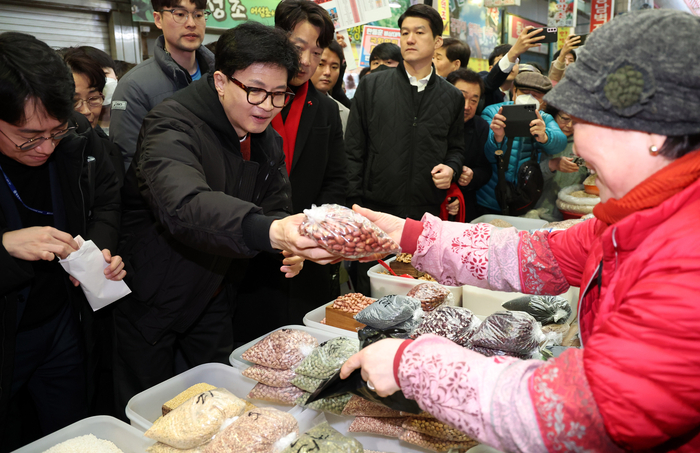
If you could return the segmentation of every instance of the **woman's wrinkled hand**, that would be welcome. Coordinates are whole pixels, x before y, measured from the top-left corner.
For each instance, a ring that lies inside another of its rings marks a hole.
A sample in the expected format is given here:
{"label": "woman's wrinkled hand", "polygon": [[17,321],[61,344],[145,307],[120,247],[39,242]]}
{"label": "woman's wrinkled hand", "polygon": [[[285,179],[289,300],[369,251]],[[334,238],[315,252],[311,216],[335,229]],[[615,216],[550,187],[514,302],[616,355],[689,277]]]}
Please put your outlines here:
{"label": "woman's wrinkled hand", "polygon": [[396,339],[385,339],[364,348],[354,355],[349,358],[342,367],[340,376],[343,379],[347,378],[355,369],[361,368],[361,375],[364,380],[370,382],[379,396],[386,397],[401,389],[394,378],[393,367],[394,357],[404,340]]}

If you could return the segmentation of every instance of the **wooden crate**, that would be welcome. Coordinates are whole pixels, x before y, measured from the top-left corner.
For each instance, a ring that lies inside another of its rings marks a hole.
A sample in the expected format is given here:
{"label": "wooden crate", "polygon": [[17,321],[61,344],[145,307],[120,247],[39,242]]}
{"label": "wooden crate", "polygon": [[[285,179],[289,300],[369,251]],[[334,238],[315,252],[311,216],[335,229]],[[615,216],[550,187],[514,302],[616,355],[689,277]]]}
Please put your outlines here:
{"label": "wooden crate", "polygon": [[326,325],[343,329],[355,332],[365,327],[365,325],[356,321],[353,314],[333,308],[330,304],[326,308]]}

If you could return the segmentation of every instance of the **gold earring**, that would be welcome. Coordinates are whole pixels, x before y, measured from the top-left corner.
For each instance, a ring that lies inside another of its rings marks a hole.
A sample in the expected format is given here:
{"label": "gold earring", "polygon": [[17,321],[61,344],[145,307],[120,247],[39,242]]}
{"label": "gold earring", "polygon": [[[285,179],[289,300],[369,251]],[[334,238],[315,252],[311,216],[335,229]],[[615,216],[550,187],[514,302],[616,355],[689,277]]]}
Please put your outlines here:
{"label": "gold earring", "polygon": [[649,151],[650,155],[655,156],[657,156],[659,152],[659,151],[656,145],[651,145],[649,149]]}

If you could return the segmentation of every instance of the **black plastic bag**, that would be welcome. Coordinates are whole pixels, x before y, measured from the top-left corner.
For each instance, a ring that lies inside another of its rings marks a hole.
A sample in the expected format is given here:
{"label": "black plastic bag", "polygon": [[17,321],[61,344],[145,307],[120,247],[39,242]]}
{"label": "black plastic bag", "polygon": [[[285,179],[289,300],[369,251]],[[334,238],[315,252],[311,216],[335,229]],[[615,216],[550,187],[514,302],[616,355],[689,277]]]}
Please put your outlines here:
{"label": "black plastic bag", "polygon": [[572,314],[572,309],[568,300],[560,296],[550,296],[534,295],[532,296],[524,296],[505,302],[502,306],[508,310],[515,311],[523,311],[530,314],[539,322],[543,325],[552,324],[564,324]]}
{"label": "black plastic bag", "polygon": [[421,310],[421,302],[417,299],[405,296],[397,295],[389,295],[381,298],[367,307],[357,314],[354,318],[358,322],[377,329],[384,330],[396,327],[402,323],[416,317],[416,311]]}

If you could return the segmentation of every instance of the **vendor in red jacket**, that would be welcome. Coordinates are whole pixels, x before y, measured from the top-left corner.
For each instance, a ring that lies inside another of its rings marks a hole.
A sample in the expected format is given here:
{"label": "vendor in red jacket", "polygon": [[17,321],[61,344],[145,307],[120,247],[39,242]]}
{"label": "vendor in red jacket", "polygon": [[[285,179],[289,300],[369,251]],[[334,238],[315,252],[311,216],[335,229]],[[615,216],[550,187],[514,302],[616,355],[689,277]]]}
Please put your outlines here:
{"label": "vendor in red jacket", "polygon": [[577,151],[597,177],[601,200],[594,210],[595,217],[567,230],[548,233],[499,229],[487,224],[469,225],[445,222],[427,214],[419,223],[355,207],[401,243],[404,252],[413,253],[413,264],[448,286],[466,284],[503,291],[516,291],[532,294],[561,294],[571,285],[582,288],[578,316],[583,349],[573,348],[548,361],[485,356],[430,334],[413,341],[383,340],[362,350],[343,366],[343,377],[361,366],[363,375],[382,397],[401,389],[407,398],[415,399],[422,409],[480,441],[503,451],[534,452],[650,450],[688,452],[700,450],[700,231],[700,77],[685,77],[687,73],[700,74],[700,50],[693,44],[700,33],[700,18],[679,11],[653,10],[628,13],[601,27],[593,34],[564,78],[544,100],[574,117],[574,138]]}

